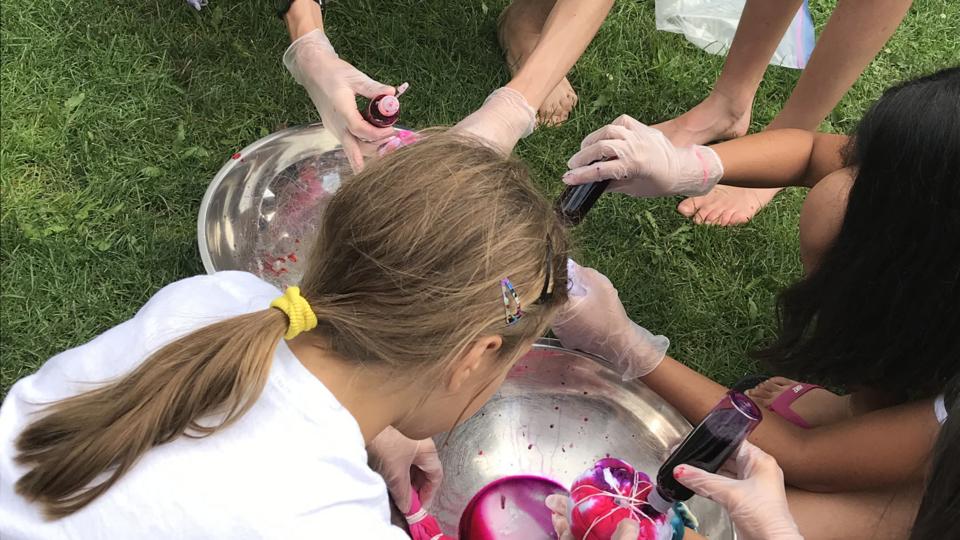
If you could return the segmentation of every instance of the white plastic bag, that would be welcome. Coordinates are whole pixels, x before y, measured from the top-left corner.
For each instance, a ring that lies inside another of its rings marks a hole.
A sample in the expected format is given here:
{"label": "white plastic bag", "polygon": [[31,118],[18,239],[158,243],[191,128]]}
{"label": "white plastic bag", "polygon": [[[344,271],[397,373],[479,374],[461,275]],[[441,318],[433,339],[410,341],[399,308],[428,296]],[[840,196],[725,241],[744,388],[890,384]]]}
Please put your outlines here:
{"label": "white plastic bag", "polygon": [[[655,6],[656,16],[656,26],[658,30],[681,33],[692,43],[712,54],[725,54],[730,47],[746,0],[656,0]],[[773,55],[769,64],[803,70],[815,45],[815,35],[813,23],[806,0],[796,14]]]}

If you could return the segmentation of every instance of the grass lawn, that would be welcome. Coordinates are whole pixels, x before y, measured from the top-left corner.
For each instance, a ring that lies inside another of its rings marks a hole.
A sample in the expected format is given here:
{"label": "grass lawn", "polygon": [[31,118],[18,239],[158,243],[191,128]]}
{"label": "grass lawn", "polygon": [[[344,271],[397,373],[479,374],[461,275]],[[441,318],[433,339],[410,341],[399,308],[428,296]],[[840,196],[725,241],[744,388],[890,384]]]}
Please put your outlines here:
{"label": "grass lawn", "polygon": [[[316,114],[306,95],[287,74],[279,60],[288,41],[282,24],[272,14],[273,2],[214,0],[199,14],[180,0],[144,0],[122,3],[84,0],[2,0],[2,109],[0,246],[2,283],[0,395],[56,352],[82,343],[128,317],[165,283],[203,271],[195,243],[195,215],[207,183],[233,151],[278,128],[316,120]],[[731,229],[694,226],[674,211],[676,199],[639,201],[613,196],[603,199],[580,230],[579,260],[605,271],[617,285],[632,316],[646,326],[672,338],[671,354],[725,383],[754,368],[745,353],[772,336],[774,294],[799,275],[797,220],[802,192],[782,196],[749,225]],[[416,127],[454,123],[481,103],[487,93],[508,80],[495,37],[495,21],[506,0],[341,0],[328,9],[328,31],[341,56],[384,83],[410,81],[413,86],[404,103],[404,124]],[[654,31],[654,0],[620,1],[570,77],[581,101],[566,126],[540,130],[519,144],[518,152],[531,164],[545,193],[557,195],[565,161],[586,134],[624,112],[650,123],[675,116],[705,97],[724,60],[704,53],[677,35]],[[823,126],[827,130],[847,132],[886,85],[960,61],[960,3],[949,0],[917,0],[899,31]],[[771,120],[797,79],[798,72],[771,67],[754,104],[753,130]],[[824,24],[833,2],[813,1],[817,25]],[[394,15],[387,20],[375,14],[386,9]]]}

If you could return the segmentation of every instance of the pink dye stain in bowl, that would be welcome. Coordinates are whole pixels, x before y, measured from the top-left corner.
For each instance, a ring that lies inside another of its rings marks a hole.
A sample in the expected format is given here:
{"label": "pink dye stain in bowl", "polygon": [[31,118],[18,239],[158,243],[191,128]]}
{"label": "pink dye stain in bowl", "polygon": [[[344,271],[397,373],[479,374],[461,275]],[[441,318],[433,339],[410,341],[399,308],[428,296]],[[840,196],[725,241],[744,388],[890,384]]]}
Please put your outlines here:
{"label": "pink dye stain in bowl", "polygon": [[557,538],[551,519],[551,512],[545,505],[546,497],[553,494],[569,495],[568,491],[559,483],[544,477],[529,475],[515,475],[498,479],[481,488],[468,503],[461,517],[459,525],[459,540],[522,540],[553,539]]}

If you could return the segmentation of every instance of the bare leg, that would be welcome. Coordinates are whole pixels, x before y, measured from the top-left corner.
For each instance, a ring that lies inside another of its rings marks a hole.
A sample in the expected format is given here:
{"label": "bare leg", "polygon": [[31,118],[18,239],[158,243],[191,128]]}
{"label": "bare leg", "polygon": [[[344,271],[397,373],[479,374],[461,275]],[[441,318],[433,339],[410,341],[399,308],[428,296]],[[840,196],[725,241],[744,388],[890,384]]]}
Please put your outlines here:
{"label": "bare leg", "polygon": [[805,539],[810,540],[868,539],[878,540],[907,538],[918,508],[923,488],[921,482],[912,485],[898,486],[874,491],[839,493],[815,493],[788,487],[787,496],[791,512]]}
{"label": "bare leg", "polygon": [[[514,0],[502,13],[498,25],[498,35],[501,46],[505,53],[507,65],[512,75],[516,74],[538,42],[544,24],[554,4],[554,0]],[[565,76],[545,98],[538,111],[537,118],[539,124],[557,125],[565,121],[578,100],[578,96]]]}
{"label": "bare leg", "polygon": [[578,99],[576,94],[565,75],[589,43],[612,6],[613,0],[593,1],[584,4],[576,0],[514,0],[501,15],[498,26],[499,39],[506,56],[507,64],[514,78],[509,85],[522,92],[530,103],[538,109],[539,124],[556,125],[566,120]]}
{"label": "bare leg", "polygon": [[[890,37],[905,15],[913,0],[839,0],[837,6],[820,37],[808,64],[786,104],[768,128],[797,128],[814,130],[831,111]],[[677,210],[698,222],[722,225],[734,225],[748,221],[779,192],[778,188],[755,190],[720,185],[709,194],[684,200]],[[732,85],[733,90],[756,89],[758,78],[745,79],[749,85]],[[741,23],[741,29],[746,26],[748,12],[757,2],[748,0]],[[733,58],[728,58],[717,87],[730,67]],[[739,29],[730,53],[732,57],[741,34]],[[767,61],[776,46],[775,42],[772,49],[764,49]],[[789,23],[788,18],[776,38],[777,42]],[[781,27],[771,24],[765,30],[771,33]],[[753,76],[755,71],[743,70],[741,76]],[[768,10],[779,3],[762,2]],[[792,16],[800,2],[796,2],[788,14]],[[742,94],[727,94],[742,99]]]}
{"label": "bare leg", "polygon": [[802,4],[802,0],[748,0],[744,9],[723,69],[711,93],[705,101],[679,117],[655,126],[666,134],[674,144],[681,146],[700,144],[742,136],[748,131],[753,99],[765,72],[767,65],[796,12]]}
{"label": "bare leg", "polygon": [[795,128],[815,130],[846,93],[896,30],[912,4],[912,0],[838,0],[837,5],[819,39],[808,64],[786,104],[768,128]]}

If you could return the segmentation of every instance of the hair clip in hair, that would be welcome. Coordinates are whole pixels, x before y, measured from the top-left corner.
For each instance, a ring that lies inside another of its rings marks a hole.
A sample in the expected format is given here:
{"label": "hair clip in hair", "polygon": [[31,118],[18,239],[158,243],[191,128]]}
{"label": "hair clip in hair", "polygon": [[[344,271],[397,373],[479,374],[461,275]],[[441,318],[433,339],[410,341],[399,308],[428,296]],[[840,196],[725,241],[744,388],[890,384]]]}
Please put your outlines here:
{"label": "hair clip in hair", "polygon": [[[501,280],[501,289],[505,312],[507,325],[515,324],[523,315],[519,296],[509,278],[505,278]],[[515,306],[515,310],[511,310],[511,297]]]}

